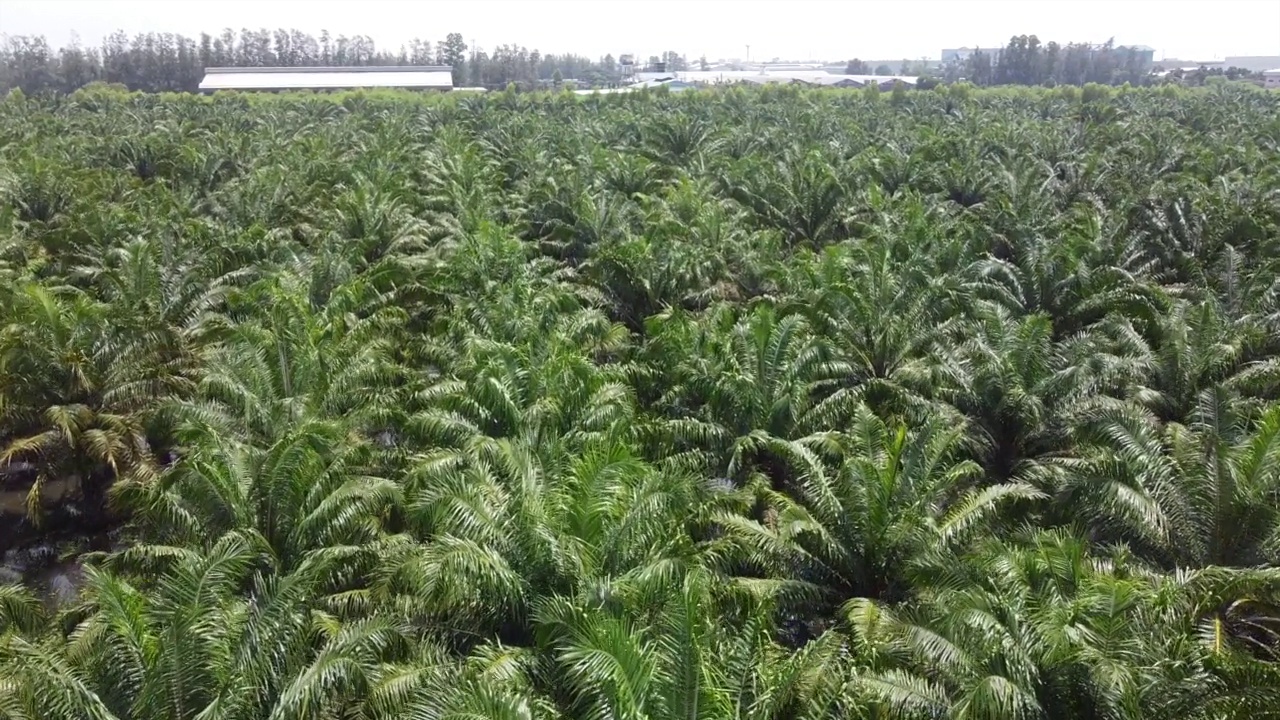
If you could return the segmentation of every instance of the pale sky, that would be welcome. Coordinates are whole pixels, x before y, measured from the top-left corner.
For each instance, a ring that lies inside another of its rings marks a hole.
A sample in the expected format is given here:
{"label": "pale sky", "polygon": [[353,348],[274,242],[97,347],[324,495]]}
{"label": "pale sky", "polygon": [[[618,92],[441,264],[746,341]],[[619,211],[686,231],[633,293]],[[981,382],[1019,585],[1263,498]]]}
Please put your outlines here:
{"label": "pale sky", "polygon": [[1015,34],[1037,34],[1041,40],[1102,42],[1113,36],[1118,44],[1146,44],[1156,49],[1155,57],[1204,60],[1234,55],[1280,55],[1280,0],[629,0],[65,0],[0,0],[0,34],[44,34],[55,47],[66,44],[75,32],[86,45],[97,45],[103,36],[119,28],[127,32],[168,31],[195,37],[203,30],[215,34],[223,28],[295,28],[317,35],[319,31],[372,37],[380,48],[394,49],[415,36],[435,42],[454,30],[487,49],[507,42],[546,52],[574,52],[591,57],[632,53],[645,58],[670,49],[692,57],[742,58],[749,43],[751,59],[832,60],[938,57],[941,47],[1002,46]]}

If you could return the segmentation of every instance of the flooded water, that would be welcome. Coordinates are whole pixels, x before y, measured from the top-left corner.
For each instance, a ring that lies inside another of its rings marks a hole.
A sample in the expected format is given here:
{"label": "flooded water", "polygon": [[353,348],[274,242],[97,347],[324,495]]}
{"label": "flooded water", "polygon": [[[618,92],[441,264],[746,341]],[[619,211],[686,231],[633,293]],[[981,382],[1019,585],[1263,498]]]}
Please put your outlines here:
{"label": "flooded water", "polygon": [[72,603],[77,599],[84,580],[83,569],[78,560],[72,560],[68,562],[57,564],[40,572],[29,584],[49,602],[55,605],[63,605]]}
{"label": "flooded water", "polygon": [[74,478],[47,481],[43,487],[42,504],[46,511],[45,523],[38,528],[27,518],[27,498],[30,482],[15,482],[15,470],[10,466],[0,485],[0,584],[24,584],[42,597],[51,608],[75,601],[84,582],[84,569],[78,557],[91,548],[116,550],[122,547],[118,530],[103,534],[103,529],[89,530],[82,521],[77,501],[78,481]]}
{"label": "flooded water", "polygon": [[[8,486],[0,488],[0,521],[7,521],[7,515],[25,516],[27,507],[27,499],[29,488],[23,484],[15,483],[16,487]],[[70,500],[74,496],[76,489],[76,482],[71,479],[57,479],[46,481],[43,490],[43,505],[52,507]]]}
{"label": "flooded water", "polygon": [[[6,465],[0,481],[0,584],[24,584],[36,591],[51,605],[65,604],[74,600],[83,581],[83,570],[76,558],[84,539],[74,539],[63,542],[39,540],[42,530],[32,525],[27,516],[27,502],[30,484],[34,479],[34,470],[24,463]],[[67,478],[47,481],[42,489],[42,506],[51,511],[66,510],[72,506],[77,489],[75,479]]]}
{"label": "flooded water", "polygon": [[23,583],[43,597],[51,605],[65,604],[75,600],[83,579],[83,570],[75,558],[62,556],[58,548],[50,544],[39,544],[30,547],[5,551],[0,557],[0,583],[7,584]]}

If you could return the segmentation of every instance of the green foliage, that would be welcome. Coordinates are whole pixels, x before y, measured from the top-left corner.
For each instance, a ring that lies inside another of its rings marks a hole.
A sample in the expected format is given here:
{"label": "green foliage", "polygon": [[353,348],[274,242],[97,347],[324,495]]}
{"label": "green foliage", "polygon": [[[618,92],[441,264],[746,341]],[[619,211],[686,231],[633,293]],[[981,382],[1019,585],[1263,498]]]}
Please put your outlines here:
{"label": "green foliage", "polygon": [[[391,91],[280,94],[154,95],[94,84],[61,99],[11,92],[0,104],[0,490],[27,508],[1,516],[5,544],[83,533],[98,551],[77,557],[73,598],[46,597],[38,571],[0,587],[0,720],[390,720],[394,718],[722,718],[1247,719],[1276,717],[1280,699],[1280,293],[1279,131],[1275,96],[1238,88],[980,88],[960,82],[928,93],[751,88],[590,96],[514,91],[456,98]],[[1055,51],[1018,39],[1006,74]],[[470,64],[460,35],[445,41],[457,71]]]}
{"label": "green foliage", "polygon": [[1094,83],[1088,83],[1081,90],[1081,101],[1085,103],[1097,103],[1105,101],[1110,95],[1110,89],[1106,86]]}
{"label": "green foliage", "polygon": [[950,98],[958,102],[966,102],[973,94],[974,85],[966,82],[958,82],[947,86],[947,93]]}
{"label": "green foliage", "polygon": [[900,107],[906,103],[908,99],[908,95],[906,85],[900,81],[896,81],[891,96],[891,103],[896,107]]}

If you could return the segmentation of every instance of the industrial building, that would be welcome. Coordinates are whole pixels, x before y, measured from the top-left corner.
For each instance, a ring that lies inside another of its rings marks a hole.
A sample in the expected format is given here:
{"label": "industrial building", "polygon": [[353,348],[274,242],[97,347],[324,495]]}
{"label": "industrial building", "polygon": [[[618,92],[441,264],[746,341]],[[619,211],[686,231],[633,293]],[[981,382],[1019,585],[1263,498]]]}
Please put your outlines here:
{"label": "industrial building", "polygon": [[671,91],[680,91],[697,87],[722,86],[737,84],[764,85],[791,84],[815,87],[848,88],[858,88],[874,85],[883,90],[891,90],[900,83],[908,87],[914,87],[918,81],[916,77],[833,74],[821,71],[800,70],[788,71],[774,71],[769,72],[753,71],[704,71],[642,72],[634,74],[638,81],[617,88],[576,90],[579,95],[624,93],[664,87]]}
{"label": "industrial building", "polygon": [[615,88],[591,89],[574,90],[574,93],[578,95],[607,94],[614,94],[634,92],[649,89],[665,88],[670,92],[678,92],[695,88],[693,84],[673,79],[662,79],[660,80],[646,80]]}
{"label": "industrial building", "polygon": [[972,48],[962,47],[964,48],[946,48],[941,50],[941,58],[940,62],[944,65],[961,63],[966,61],[975,54],[980,53],[990,58],[993,62],[998,59],[1004,49],[1003,47],[985,48],[976,47]]}
{"label": "industrial building", "polygon": [[1264,73],[1276,68],[1280,68],[1280,56],[1228,56],[1220,63],[1223,68],[1237,67],[1255,73],[1260,72]]}
{"label": "industrial building", "polygon": [[1141,69],[1150,69],[1154,63],[1154,48],[1144,45],[1122,45],[1114,47],[1114,50],[1122,52],[1133,52]]}
{"label": "industrial building", "polygon": [[365,67],[208,67],[198,88],[205,93],[220,90],[270,91],[293,90],[336,90],[366,88],[393,88],[419,90],[448,91],[453,89],[452,69],[446,66],[369,66]]}
{"label": "industrial building", "polygon": [[896,75],[854,75],[830,73],[824,70],[804,69],[777,69],[770,67],[758,70],[636,72],[635,77],[641,83],[676,81],[692,85],[721,85],[737,83],[745,83],[758,85],[799,83],[827,87],[860,87],[873,83],[884,89],[891,89],[897,81],[912,87],[917,83],[917,77]]}

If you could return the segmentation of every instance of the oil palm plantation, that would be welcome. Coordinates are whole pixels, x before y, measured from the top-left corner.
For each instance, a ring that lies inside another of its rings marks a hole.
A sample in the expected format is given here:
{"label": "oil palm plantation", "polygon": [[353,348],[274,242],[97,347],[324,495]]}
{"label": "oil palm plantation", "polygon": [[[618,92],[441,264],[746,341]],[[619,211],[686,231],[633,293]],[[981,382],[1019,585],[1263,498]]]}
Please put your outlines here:
{"label": "oil palm plantation", "polygon": [[895,93],[783,87],[575,95],[509,92],[464,98],[391,92],[190,97],[89,88],[69,96],[0,98],[0,720],[197,720],[979,718],[990,720],[1178,717],[1229,720],[1275,717],[1280,706],[1280,455],[1280,310],[1276,98],[1227,83],[1204,89],[947,88]]}

